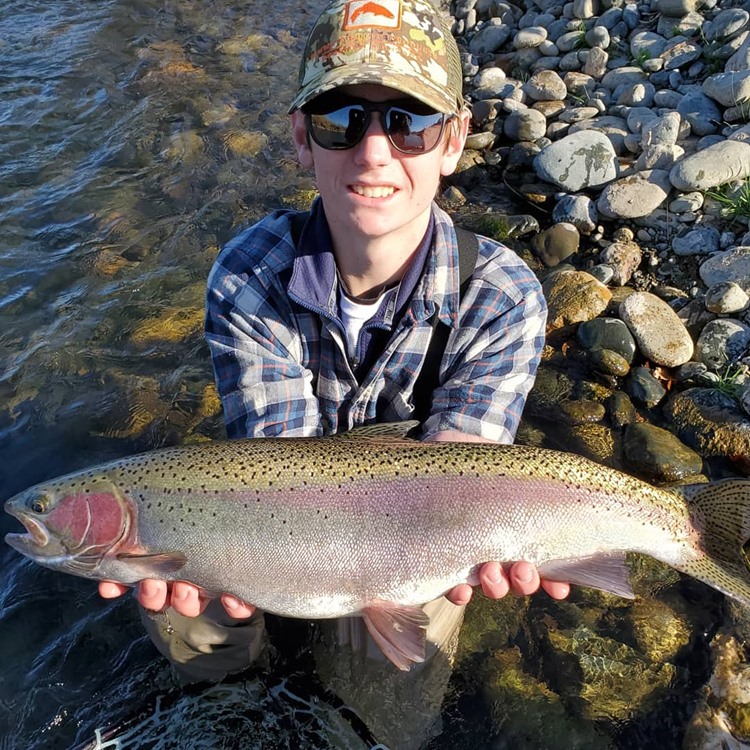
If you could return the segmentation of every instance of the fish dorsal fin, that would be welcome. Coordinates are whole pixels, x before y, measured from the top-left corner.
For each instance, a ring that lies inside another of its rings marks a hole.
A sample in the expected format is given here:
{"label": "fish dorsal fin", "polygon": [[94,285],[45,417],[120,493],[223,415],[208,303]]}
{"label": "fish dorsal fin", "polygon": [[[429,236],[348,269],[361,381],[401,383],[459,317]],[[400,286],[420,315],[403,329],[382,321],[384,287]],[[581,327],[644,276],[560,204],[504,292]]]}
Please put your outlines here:
{"label": "fish dorsal fin", "polygon": [[563,559],[546,562],[538,566],[540,576],[545,579],[565,582],[597,589],[630,599],[634,599],[634,593],[629,580],[629,573],[623,551],[571,559]]}
{"label": "fish dorsal fin", "polygon": [[420,607],[405,606],[383,601],[375,601],[363,610],[363,618],[370,634],[387,658],[400,670],[408,672],[412,665],[425,661],[425,645],[426,629],[429,623],[429,618]]}
{"label": "fish dorsal fin", "polygon": [[131,553],[122,553],[117,555],[116,559],[144,578],[160,578],[178,571],[186,565],[188,559],[182,552],[168,552],[166,553],[145,554]]}
{"label": "fish dorsal fin", "polygon": [[386,439],[407,438],[408,433],[420,424],[415,420],[409,421],[386,423],[381,423],[359,426],[353,428],[346,432],[338,433],[332,437],[338,440],[379,440]]}

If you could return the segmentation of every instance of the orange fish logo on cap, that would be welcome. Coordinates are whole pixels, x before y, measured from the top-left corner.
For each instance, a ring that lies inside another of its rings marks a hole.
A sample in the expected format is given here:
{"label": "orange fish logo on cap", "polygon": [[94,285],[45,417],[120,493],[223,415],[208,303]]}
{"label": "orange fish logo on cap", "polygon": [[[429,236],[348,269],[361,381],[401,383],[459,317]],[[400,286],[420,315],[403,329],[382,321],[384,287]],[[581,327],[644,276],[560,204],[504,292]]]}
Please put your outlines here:
{"label": "orange fish logo on cap", "polygon": [[343,30],[350,30],[372,28],[399,29],[401,20],[401,0],[352,0],[346,7],[343,25]]}

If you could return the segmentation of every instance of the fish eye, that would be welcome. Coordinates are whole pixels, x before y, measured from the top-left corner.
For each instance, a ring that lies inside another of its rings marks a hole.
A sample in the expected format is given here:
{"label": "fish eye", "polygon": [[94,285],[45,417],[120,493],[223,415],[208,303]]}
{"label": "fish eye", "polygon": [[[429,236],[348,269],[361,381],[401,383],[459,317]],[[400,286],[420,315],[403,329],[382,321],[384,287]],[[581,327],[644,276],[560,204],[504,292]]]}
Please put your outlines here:
{"label": "fish eye", "polygon": [[44,496],[40,496],[31,501],[30,508],[34,513],[41,514],[45,513],[49,508],[49,499]]}

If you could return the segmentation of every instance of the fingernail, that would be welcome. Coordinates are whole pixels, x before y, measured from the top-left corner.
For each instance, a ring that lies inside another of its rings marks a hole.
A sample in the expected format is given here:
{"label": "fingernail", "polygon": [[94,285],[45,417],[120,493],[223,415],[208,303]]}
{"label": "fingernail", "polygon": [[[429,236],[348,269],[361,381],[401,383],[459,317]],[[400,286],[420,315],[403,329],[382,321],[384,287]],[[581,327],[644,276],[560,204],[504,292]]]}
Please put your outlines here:
{"label": "fingernail", "polygon": [[187,589],[179,588],[179,587],[174,590],[173,594],[173,598],[179,601],[186,601],[189,597],[189,592]]}
{"label": "fingernail", "polygon": [[239,603],[236,599],[225,597],[223,601],[224,606],[229,609],[235,610],[239,608]]}
{"label": "fingernail", "polygon": [[158,592],[158,583],[148,580],[146,580],[141,583],[141,590],[143,595],[149,598],[155,596]]}
{"label": "fingernail", "polygon": [[527,566],[523,566],[518,570],[516,570],[516,576],[519,581],[524,582],[531,582],[533,575],[531,568]]}
{"label": "fingernail", "polygon": [[493,571],[487,576],[490,583],[495,584],[502,582],[502,575],[501,571]]}

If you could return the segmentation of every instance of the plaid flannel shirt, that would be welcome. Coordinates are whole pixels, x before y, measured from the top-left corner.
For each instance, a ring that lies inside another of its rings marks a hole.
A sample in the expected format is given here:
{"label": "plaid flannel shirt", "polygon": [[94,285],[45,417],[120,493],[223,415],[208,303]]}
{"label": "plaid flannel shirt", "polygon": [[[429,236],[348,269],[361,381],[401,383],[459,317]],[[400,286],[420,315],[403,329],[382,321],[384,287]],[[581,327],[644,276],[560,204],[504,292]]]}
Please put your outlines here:
{"label": "plaid flannel shirt", "polygon": [[333,434],[364,424],[408,420],[412,415],[412,392],[423,364],[433,330],[433,313],[451,329],[440,366],[429,417],[422,426],[422,438],[444,430],[456,430],[507,443],[512,442],[540,359],[547,311],[540,285],[532,272],[511,250],[496,242],[479,236],[479,254],[472,280],[459,304],[458,246],[452,220],[433,204],[433,238],[423,271],[402,316],[394,321],[388,344],[359,383],[347,355],[344,331],[339,319],[335,278],[332,292],[325,297],[311,294],[308,299],[290,296],[289,285],[300,262],[291,233],[291,211],[276,211],[230,241],[219,255],[208,280],[206,330],[229,437],[310,436]]}

